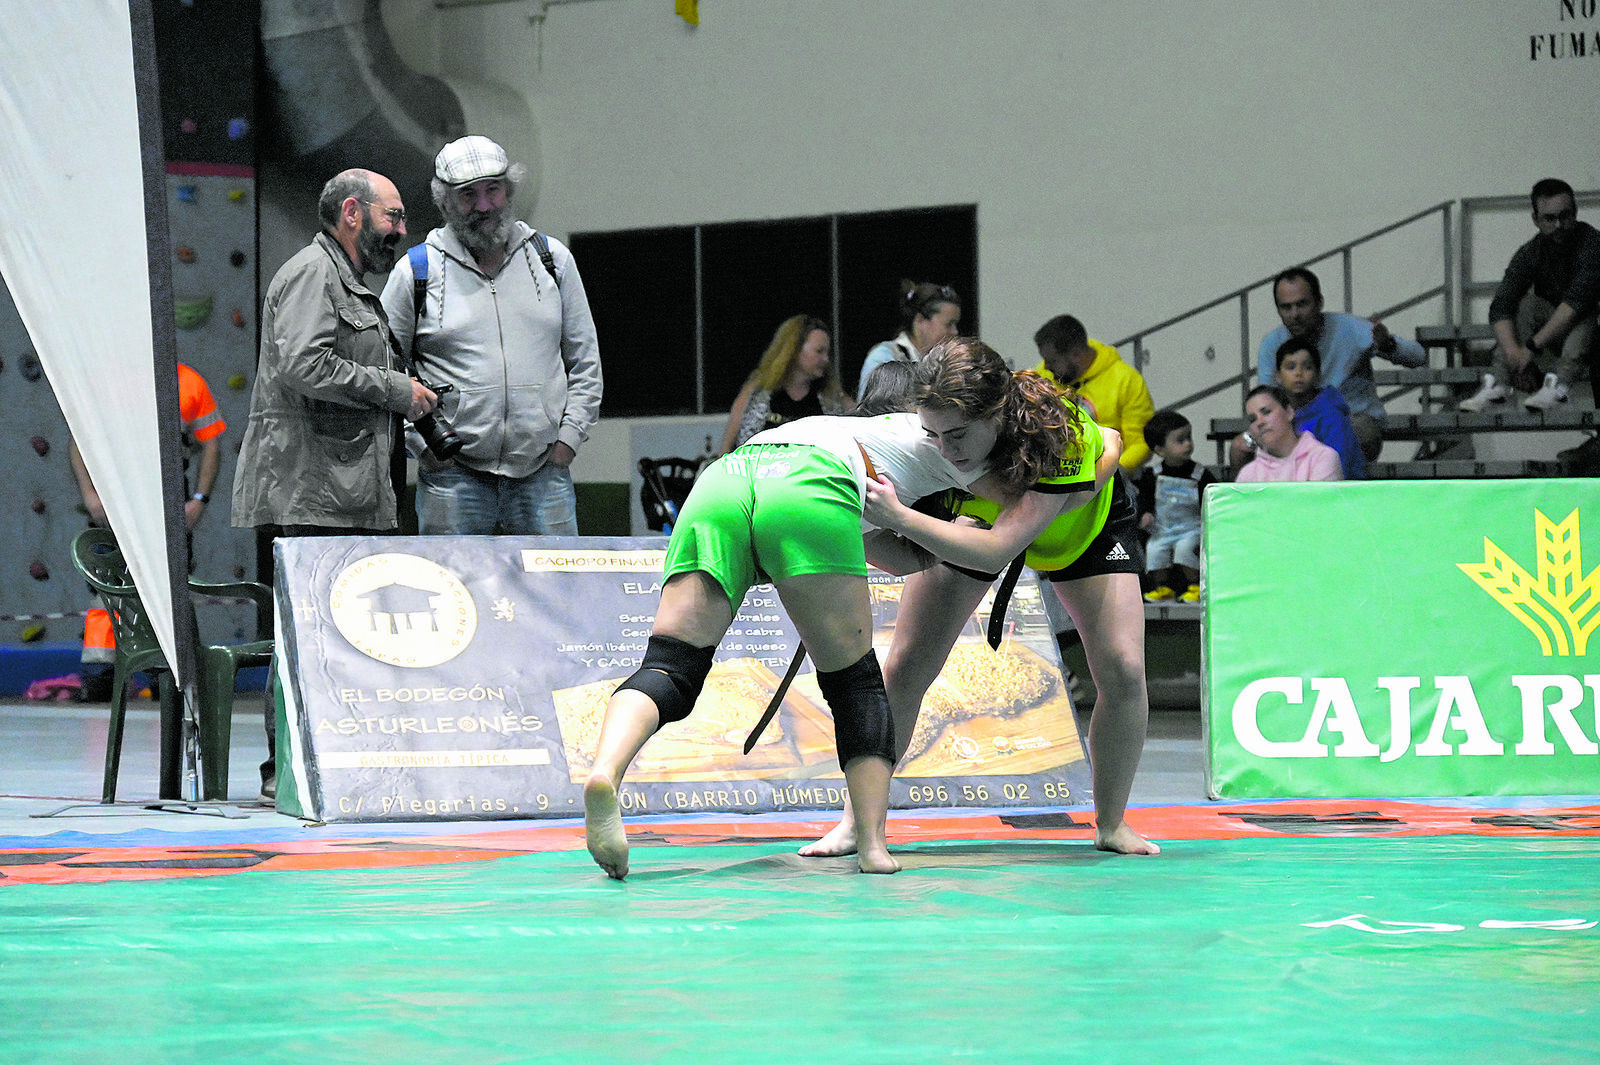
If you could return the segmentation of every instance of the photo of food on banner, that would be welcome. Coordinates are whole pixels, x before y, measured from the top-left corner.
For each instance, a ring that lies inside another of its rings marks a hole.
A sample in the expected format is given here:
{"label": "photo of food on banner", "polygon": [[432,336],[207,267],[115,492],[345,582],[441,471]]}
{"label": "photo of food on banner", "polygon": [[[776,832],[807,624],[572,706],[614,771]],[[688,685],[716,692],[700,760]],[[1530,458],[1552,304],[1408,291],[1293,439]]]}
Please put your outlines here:
{"label": "photo of food on banner", "polygon": [[[1025,578],[1011,596],[998,648],[990,649],[984,632],[994,600],[992,591],[967,626],[925,699],[914,736],[898,775],[906,778],[1034,774],[1083,760],[1083,750],[1037,584]],[[708,779],[765,779],[842,778],[834,746],[832,722],[811,668],[803,668],[786,692],[778,711],[743,758],[738,750],[779,689],[793,638],[786,637],[781,650],[761,644],[770,615],[751,611],[751,599],[770,611],[764,588],[756,588],[736,619],[724,647],[734,655],[716,662],[691,718],[666,726],[640,754],[629,776],[637,783]],[[608,699],[628,674],[620,670],[616,676],[552,692],[572,782],[581,784],[588,774]],[[870,581],[875,623],[874,646],[885,655],[894,630],[902,586],[901,579],[873,571]],[[739,646],[759,648],[762,656],[738,655]]]}

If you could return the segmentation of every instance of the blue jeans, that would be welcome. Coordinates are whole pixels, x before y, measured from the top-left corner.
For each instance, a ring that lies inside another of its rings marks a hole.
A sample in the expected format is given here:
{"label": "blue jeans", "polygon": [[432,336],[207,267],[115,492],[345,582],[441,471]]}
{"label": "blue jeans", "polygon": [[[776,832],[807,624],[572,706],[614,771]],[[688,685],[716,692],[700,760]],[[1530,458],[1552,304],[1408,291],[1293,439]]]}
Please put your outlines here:
{"label": "blue jeans", "polygon": [[570,468],[547,464],[528,478],[517,479],[476,471],[455,464],[438,471],[418,470],[417,511],[421,535],[491,535],[498,529],[503,534],[577,536],[576,499]]}

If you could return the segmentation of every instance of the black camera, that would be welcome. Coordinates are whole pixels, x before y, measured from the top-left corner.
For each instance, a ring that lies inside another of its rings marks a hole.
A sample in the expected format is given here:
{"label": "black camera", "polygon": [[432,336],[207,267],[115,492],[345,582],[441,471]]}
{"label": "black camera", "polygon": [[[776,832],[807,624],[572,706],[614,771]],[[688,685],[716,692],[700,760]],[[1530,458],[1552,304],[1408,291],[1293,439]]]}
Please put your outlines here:
{"label": "black camera", "polygon": [[[414,420],[413,423],[434,456],[441,461],[449,459],[462,449],[463,442],[447,419],[437,409]],[[440,397],[454,390],[454,386],[449,384],[431,385],[419,379],[419,383]]]}

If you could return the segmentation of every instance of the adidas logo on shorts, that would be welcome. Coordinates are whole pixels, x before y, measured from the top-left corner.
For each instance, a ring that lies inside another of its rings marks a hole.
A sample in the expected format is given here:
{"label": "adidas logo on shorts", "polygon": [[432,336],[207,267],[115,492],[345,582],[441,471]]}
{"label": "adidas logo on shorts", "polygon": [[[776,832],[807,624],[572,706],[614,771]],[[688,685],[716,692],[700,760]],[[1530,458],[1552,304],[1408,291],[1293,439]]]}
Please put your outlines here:
{"label": "adidas logo on shorts", "polygon": [[1105,561],[1128,561],[1130,557],[1121,543],[1117,542],[1106,557]]}

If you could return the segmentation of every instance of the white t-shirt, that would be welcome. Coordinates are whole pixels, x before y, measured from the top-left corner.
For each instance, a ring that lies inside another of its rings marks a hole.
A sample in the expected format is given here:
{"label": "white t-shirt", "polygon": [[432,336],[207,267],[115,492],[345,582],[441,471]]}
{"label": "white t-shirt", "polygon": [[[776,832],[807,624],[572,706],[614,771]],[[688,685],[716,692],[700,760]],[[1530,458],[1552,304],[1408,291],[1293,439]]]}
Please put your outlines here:
{"label": "white t-shirt", "polygon": [[879,476],[892,482],[900,499],[908,505],[920,498],[952,488],[965,488],[987,471],[983,467],[967,472],[960,471],[944,458],[935,442],[926,433],[916,413],[895,413],[873,416],[811,416],[795,420],[757,434],[744,445],[783,443],[805,444],[823,448],[848,463],[864,496],[866,474],[861,452],[864,448]]}

